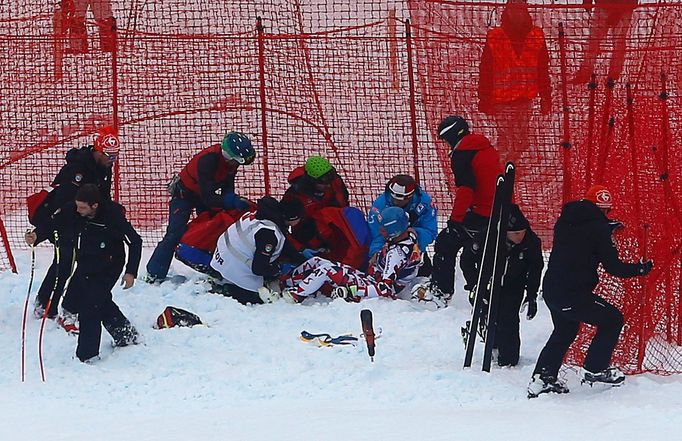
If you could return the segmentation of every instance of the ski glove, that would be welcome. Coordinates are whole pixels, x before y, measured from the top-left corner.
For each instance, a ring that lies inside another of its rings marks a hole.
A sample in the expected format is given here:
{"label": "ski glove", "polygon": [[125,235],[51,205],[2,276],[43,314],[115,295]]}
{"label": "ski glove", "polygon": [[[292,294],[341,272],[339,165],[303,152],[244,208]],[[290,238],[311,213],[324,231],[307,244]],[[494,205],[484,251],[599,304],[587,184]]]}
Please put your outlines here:
{"label": "ski glove", "polygon": [[447,220],[447,227],[444,229],[445,235],[449,244],[456,244],[462,240],[462,233],[464,229],[461,223],[451,219]]}
{"label": "ski glove", "polygon": [[526,316],[527,320],[532,320],[536,316],[537,312],[537,305],[536,296],[527,295],[523,302],[521,309],[521,313],[527,310]]}
{"label": "ski glove", "polygon": [[248,210],[249,206],[248,202],[244,199],[232,192],[230,192],[223,195],[223,208],[227,210],[233,209],[242,210]]}
{"label": "ski glove", "polygon": [[306,260],[309,259],[310,259],[316,255],[319,251],[320,250],[311,249],[307,248],[303,250],[302,253]]}
{"label": "ski glove", "polygon": [[644,261],[642,258],[638,264],[639,265],[638,272],[640,275],[645,276],[650,273],[653,267],[653,262],[652,260],[648,260]]}

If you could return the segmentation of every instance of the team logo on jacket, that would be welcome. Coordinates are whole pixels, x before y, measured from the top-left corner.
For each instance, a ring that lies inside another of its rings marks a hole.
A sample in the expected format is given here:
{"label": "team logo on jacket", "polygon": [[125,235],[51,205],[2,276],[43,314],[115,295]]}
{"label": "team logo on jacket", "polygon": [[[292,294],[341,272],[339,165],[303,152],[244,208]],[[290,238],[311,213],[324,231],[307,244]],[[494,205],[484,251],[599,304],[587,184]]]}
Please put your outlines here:
{"label": "team logo on jacket", "polygon": [[100,248],[103,249],[107,246],[106,245],[105,242],[101,242],[100,244]]}
{"label": "team logo on jacket", "polygon": [[76,183],[80,183],[82,181],[83,177],[83,175],[79,173],[74,176],[74,180]]}
{"label": "team logo on jacket", "polygon": [[265,251],[266,253],[270,253],[272,252],[274,248],[272,244],[266,244],[265,247]]}

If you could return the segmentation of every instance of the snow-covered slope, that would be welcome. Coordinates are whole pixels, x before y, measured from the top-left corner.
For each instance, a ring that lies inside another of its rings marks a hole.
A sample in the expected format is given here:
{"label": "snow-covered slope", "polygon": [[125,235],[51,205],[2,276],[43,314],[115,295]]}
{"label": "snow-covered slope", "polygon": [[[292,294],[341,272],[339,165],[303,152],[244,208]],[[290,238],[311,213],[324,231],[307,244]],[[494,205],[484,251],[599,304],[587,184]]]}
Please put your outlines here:
{"label": "snow-covered slope", "polygon": [[[99,362],[85,366],[73,357],[76,340],[49,321],[44,335],[44,358],[47,381],[41,384],[37,352],[39,321],[30,317],[27,332],[27,382],[20,383],[21,316],[27,287],[30,262],[27,252],[19,257],[20,275],[0,272],[0,346],[4,351],[0,372],[0,440],[303,440],[607,440],[641,440],[678,439],[682,417],[682,376],[660,377],[649,375],[629,377],[623,387],[614,389],[580,386],[576,371],[564,371],[572,393],[527,400],[525,389],[538,353],[552,328],[548,312],[542,303],[536,320],[522,323],[522,364],[512,369],[494,368],[491,374],[480,372],[480,354],[471,370],[462,370],[463,348],[458,332],[469,310],[461,290],[453,307],[434,312],[418,310],[407,301],[374,300],[352,305],[341,300],[304,305],[274,304],[248,308],[222,296],[206,293],[199,276],[177,264],[174,271],[190,275],[190,281],[181,285],[149,286],[139,281],[130,291],[114,290],[114,298],[143,335],[145,344],[113,350],[105,332]],[[332,333],[360,332],[359,311],[364,308],[373,310],[375,326],[384,329],[371,364],[364,346],[319,348],[298,341],[301,330]],[[154,331],[152,324],[167,304],[196,312],[208,326]],[[35,281],[40,282],[50,260],[49,249],[40,249]]]}

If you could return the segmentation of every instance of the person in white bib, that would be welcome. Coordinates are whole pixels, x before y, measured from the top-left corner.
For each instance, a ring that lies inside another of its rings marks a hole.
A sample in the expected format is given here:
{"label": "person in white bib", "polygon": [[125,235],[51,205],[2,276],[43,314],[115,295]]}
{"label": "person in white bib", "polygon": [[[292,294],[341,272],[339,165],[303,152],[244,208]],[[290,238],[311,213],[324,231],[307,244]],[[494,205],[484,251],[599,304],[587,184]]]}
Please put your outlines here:
{"label": "person in white bib", "polygon": [[302,263],[305,259],[286,243],[286,235],[289,226],[295,225],[301,217],[302,204],[279,202],[268,195],[258,201],[256,211],[246,213],[223,233],[219,239],[210,266],[222,276],[225,294],[244,304],[255,304],[270,303],[278,296],[265,287],[266,281],[275,279],[280,273],[280,256],[285,255],[296,264]]}

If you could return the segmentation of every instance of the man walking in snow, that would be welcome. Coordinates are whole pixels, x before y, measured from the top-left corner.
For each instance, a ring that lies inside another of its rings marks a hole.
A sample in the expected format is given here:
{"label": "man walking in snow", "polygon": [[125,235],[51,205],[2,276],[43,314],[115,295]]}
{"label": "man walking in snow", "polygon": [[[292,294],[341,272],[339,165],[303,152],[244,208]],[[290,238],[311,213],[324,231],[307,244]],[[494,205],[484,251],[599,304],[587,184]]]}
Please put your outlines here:
{"label": "man walking in snow", "polygon": [[569,391],[565,384],[557,378],[564,356],[577,335],[582,322],[596,326],[597,331],[590,345],[584,362],[583,381],[590,383],[599,382],[611,384],[618,384],[624,382],[625,376],[617,367],[608,367],[623,324],[623,316],[618,309],[593,292],[599,281],[597,269],[600,263],[608,274],[624,278],[647,275],[654,266],[651,260],[638,263],[625,263],[620,260],[611,236],[612,231],[607,214],[612,206],[611,194],[605,186],[595,185],[589,189],[584,199],[566,204],[554,228],[554,242],[543,284],[544,300],[551,313],[554,329],[539,356],[528,390],[528,397],[533,398],[545,392],[565,393]]}
{"label": "man walking in snow", "polygon": [[[140,261],[142,249],[142,239],[125,217],[123,207],[119,204],[103,198],[94,184],[86,184],[79,189],[73,202],[67,203],[52,216],[51,228],[38,227],[27,241],[35,244],[45,240],[52,230],[56,230],[60,237],[73,237],[75,245],[76,267],[69,283],[68,295],[76,299],[74,311],[79,314],[80,329],[76,354],[80,361],[86,362],[98,356],[101,337],[101,325],[113,336],[115,346],[124,346],[137,343],[138,333],[114,302],[111,291],[125,265],[125,272],[121,281],[124,290],[133,286]],[[128,246],[127,264],[124,243]]]}
{"label": "man walking in snow", "polygon": [[[29,198],[29,217],[32,224],[39,228],[49,228],[52,215],[65,204],[73,201],[78,190],[86,184],[93,184],[98,188],[102,199],[111,199],[112,167],[119,154],[120,145],[118,137],[112,127],[106,127],[101,129],[93,144],[82,148],[71,148],[66,155],[66,163],[60,170],[51,184],[52,190],[39,192]],[[74,242],[71,237],[62,236],[55,246],[55,255],[36,297],[34,307],[34,315],[38,318],[42,318],[50,298],[52,298],[47,316],[51,318],[57,316],[58,307],[66,282],[72,271]],[[69,296],[65,296],[58,322],[68,333],[78,333],[77,316],[73,311],[74,307]],[[54,243],[53,235],[50,234],[47,239]]]}

